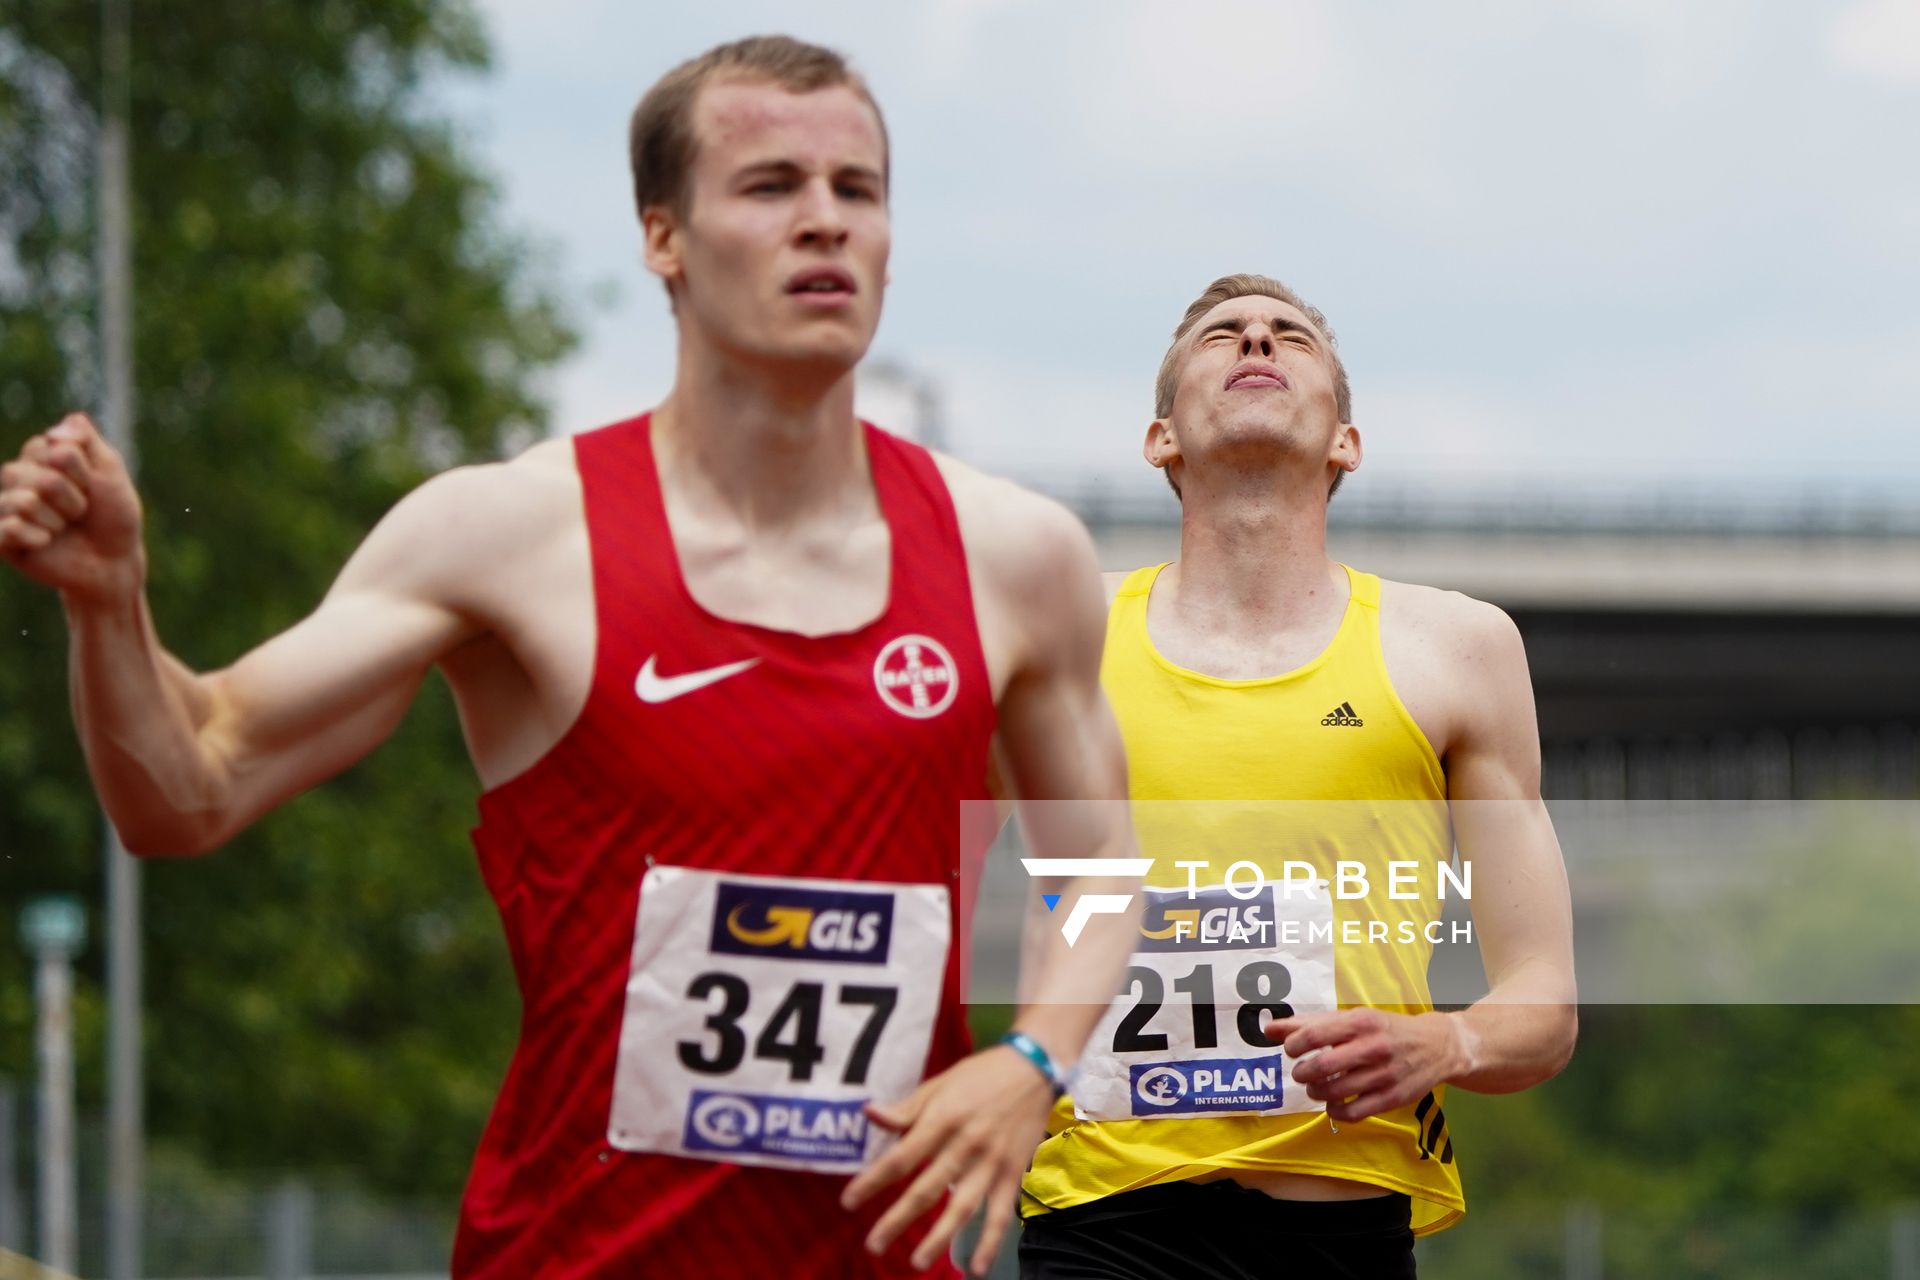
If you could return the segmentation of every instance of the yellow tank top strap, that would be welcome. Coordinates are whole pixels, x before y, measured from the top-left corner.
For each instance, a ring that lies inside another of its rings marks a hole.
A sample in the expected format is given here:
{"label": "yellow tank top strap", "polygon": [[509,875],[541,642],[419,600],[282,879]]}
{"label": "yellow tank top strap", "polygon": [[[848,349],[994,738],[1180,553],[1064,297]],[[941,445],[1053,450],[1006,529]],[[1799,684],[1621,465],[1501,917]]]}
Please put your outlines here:
{"label": "yellow tank top strap", "polygon": [[1364,608],[1377,611],[1380,603],[1380,580],[1377,575],[1358,571],[1349,566],[1342,565],[1348,577],[1352,601]]}
{"label": "yellow tank top strap", "polygon": [[1148,596],[1159,573],[1171,562],[1164,562],[1160,564],[1145,566],[1130,572],[1123,581],[1116,594],[1116,603],[1123,598]]}

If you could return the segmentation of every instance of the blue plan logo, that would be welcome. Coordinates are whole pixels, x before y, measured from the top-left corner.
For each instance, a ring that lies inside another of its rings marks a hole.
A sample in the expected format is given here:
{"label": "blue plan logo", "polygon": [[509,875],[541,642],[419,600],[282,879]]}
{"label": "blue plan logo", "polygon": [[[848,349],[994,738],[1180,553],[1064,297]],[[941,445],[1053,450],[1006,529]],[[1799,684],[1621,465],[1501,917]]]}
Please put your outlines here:
{"label": "blue plan logo", "polygon": [[728,1095],[709,1095],[692,1108],[690,1114],[690,1126],[701,1142],[714,1149],[735,1149],[758,1136],[760,1129],[760,1113],[754,1105],[741,1098]]}
{"label": "blue plan logo", "polygon": [[728,1155],[775,1155],[788,1158],[860,1164],[864,1159],[868,1129],[862,1100],[827,1101],[695,1090],[691,1097],[682,1139],[689,1150]]}
{"label": "blue plan logo", "polygon": [[1271,1109],[1283,1104],[1282,1056],[1277,1053],[1257,1058],[1201,1060],[1134,1065],[1129,1069],[1134,1115],[1198,1114],[1219,1110]]}

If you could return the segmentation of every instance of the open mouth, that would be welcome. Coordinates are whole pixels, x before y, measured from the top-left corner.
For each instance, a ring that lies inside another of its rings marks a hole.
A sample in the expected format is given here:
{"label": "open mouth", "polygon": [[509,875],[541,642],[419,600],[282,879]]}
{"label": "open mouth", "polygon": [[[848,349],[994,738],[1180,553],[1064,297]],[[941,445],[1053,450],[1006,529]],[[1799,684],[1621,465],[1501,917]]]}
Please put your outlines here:
{"label": "open mouth", "polygon": [[851,299],[857,291],[854,280],[850,273],[839,267],[822,267],[808,268],[791,277],[785,292],[808,302],[835,303]]}

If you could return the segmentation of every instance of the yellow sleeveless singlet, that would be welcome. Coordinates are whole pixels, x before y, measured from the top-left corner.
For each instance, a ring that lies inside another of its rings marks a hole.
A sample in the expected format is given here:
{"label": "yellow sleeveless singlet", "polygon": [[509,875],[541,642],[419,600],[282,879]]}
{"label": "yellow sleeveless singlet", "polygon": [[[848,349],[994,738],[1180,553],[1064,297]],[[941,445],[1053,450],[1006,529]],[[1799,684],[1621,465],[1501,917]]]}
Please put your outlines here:
{"label": "yellow sleeveless singlet", "polygon": [[[1361,863],[1373,888],[1364,901],[1334,901],[1333,925],[1377,921],[1414,941],[1391,945],[1333,940],[1334,986],[1340,1007],[1367,1005],[1412,1013],[1431,1009],[1425,974],[1432,949],[1425,925],[1441,913],[1433,898],[1434,866],[1452,855],[1444,772],[1431,746],[1389,683],[1380,642],[1378,577],[1346,569],[1351,596],[1336,635],[1319,657],[1283,675],[1249,680],[1218,679],[1174,665],[1154,648],[1146,628],[1147,601],[1162,565],[1138,569],[1125,580],[1110,610],[1101,677],[1124,738],[1141,849],[1157,861],[1149,886],[1186,886],[1189,872],[1173,870],[1172,859],[1229,846],[1279,878],[1278,857],[1299,855],[1308,844],[1321,864]],[[1335,1129],[1323,1111],[1106,1120],[1077,1119],[1071,1097],[1061,1100],[1023,1185],[1023,1212],[1029,1216],[1134,1189],[1234,1169],[1321,1175],[1366,1183],[1410,1195],[1416,1235],[1450,1227],[1465,1211],[1440,1085],[1416,1104]],[[1387,861],[1419,863],[1419,899],[1386,900]]]}

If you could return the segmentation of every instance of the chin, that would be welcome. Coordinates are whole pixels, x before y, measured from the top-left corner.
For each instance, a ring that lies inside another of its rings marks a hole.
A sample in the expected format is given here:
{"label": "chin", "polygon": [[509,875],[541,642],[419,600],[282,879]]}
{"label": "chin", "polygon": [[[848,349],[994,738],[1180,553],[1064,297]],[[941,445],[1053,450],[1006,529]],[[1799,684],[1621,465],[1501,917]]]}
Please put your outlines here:
{"label": "chin", "polygon": [[1301,434],[1288,423],[1274,421],[1271,417],[1249,415],[1221,423],[1215,437],[1221,444],[1239,447],[1254,447],[1265,446],[1280,450],[1290,450],[1305,444]]}

